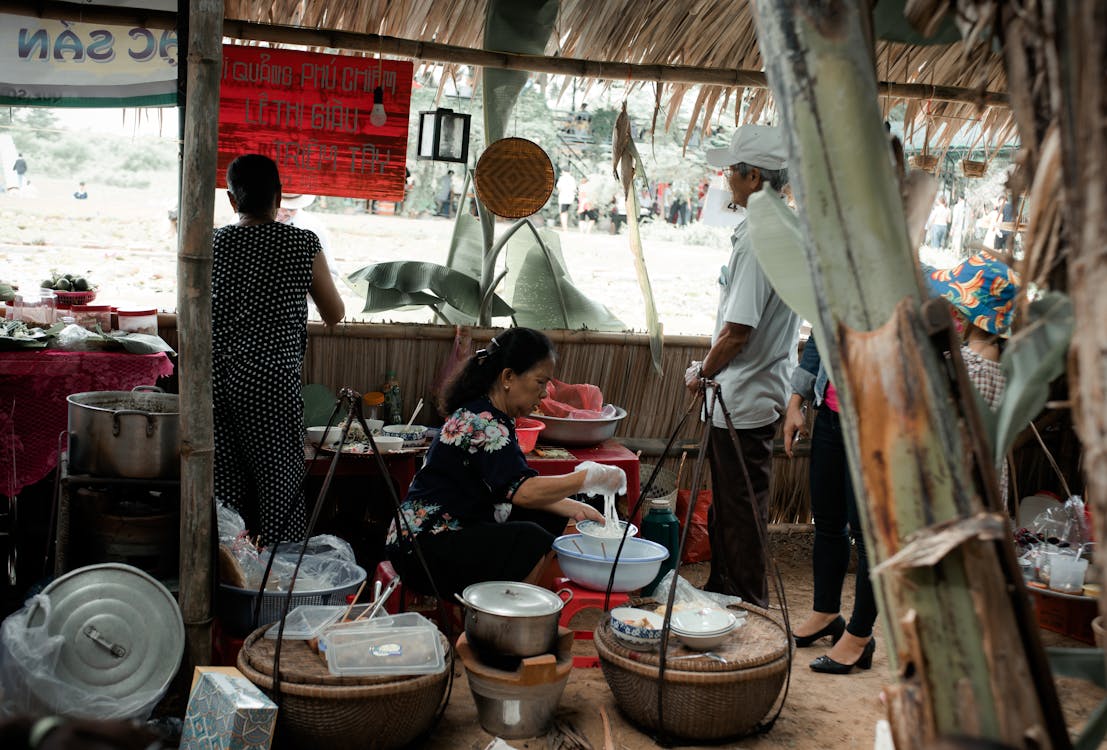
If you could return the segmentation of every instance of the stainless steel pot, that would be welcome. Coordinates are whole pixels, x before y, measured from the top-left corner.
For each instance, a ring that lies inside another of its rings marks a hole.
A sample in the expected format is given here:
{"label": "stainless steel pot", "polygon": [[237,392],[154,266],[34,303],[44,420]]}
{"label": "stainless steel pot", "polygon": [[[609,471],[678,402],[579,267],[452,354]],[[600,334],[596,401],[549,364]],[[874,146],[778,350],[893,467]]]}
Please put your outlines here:
{"label": "stainless steel pot", "polygon": [[179,424],[179,396],[141,386],[131,391],[98,391],[72,394],[67,397],[68,410],[69,463],[71,472],[131,478],[171,478],[179,475],[180,453]]}
{"label": "stainless steel pot", "polygon": [[481,652],[500,656],[524,658],[553,652],[556,645],[560,613],[565,603],[571,600],[572,592],[568,589],[562,589],[555,593],[534,585],[516,582],[490,581],[469,585],[457,598],[466,607],[465,630],[468,641]]}

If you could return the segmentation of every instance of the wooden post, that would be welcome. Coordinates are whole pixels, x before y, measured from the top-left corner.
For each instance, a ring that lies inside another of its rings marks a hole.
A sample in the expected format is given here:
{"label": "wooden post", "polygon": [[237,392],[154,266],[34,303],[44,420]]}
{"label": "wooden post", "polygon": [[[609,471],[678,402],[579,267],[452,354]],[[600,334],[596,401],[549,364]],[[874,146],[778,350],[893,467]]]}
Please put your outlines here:
{"label": "wooden post", "polygon": [[898,683],[888,690],[890,715],[897,749],[921,748],[945,734],[989,738],[1012,746],[1069,747],[1069,742],[1034,623],[1027,618],[1021,576],[1015,569],[1012,542],[1003,519],[990,513],[995,477],[973,465],[973,401],[954,392],[941,349],[955,348],[948,318],[936,321],[922,314],[917,264],[883,125],[868,33],[868,3],[844,0],[815,4],[794,0],[756,0],[759,44],[790,148],[790,178],[799,208],[807,260],[817,294],[819,347],[839,394],[846,444],[887,638],[885,643]]}
{"label": "wooden post", "polygon": [[216,161],[218,137],[218,108],[222,54],[223,0],[191,0],[187,57],[187,86],[178,254],[178,318],[181,419],[181,541],[180,604],[185,625],[188,665],[211,664],[212,573],[213,477],[212,471],[214,454],[211,375],[211,277]]}

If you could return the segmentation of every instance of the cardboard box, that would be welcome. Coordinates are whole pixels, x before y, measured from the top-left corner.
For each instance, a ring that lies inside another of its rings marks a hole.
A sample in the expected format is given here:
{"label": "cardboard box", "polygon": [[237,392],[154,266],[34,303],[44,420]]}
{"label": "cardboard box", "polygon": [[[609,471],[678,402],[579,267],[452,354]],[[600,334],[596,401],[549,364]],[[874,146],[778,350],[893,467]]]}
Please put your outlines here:
{"label": "cardboard box", "polygon": [[234,667],[196,667],[180,744],[181,750],[268,750],[271,744],[277,715],[277,706]]}

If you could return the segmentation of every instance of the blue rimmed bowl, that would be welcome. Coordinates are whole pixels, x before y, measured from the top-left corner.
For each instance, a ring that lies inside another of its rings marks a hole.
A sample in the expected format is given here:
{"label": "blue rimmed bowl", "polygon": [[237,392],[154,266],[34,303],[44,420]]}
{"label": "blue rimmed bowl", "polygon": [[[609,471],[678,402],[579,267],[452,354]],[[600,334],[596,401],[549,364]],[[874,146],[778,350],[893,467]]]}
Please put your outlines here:
{"label": "blue rimmed bowl", "polygon": [[612,633],[625,645],[636,650],[651,650],[658,647],[662,636],[663,616],[648,610],[630,607],[617,607],[610,612]]}
{"label": "blue rimmed bowl", "polygon": [[651,582],[656,575],[663,561],[668,558],[669,552],[664,546],[652,541],[636,537],[628,538],[616,566],[614,553],[618,547],[618,539],[614,544],[606,545],[606,555],[589,554],[581,544],[583,537],[579,534],[559,536],[552,545],[557,554],[560,566],[565,575],[579,585],[589,589],[600,591],[606,590],[611,571],[615,567],[615,573],[612,592],[624,592],[639,589]]}

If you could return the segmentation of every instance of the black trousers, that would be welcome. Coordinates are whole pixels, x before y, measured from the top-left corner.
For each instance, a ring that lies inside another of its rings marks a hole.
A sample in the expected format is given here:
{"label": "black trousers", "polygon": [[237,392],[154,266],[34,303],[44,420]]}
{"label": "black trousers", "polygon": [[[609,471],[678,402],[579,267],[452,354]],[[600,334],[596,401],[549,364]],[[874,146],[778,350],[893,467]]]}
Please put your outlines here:
{"label": "black trousers", "polygon": [[814,612],[835,613],[840,612],[841,592],[848,570],[851,535],[856,546],[858,560],[853,610],[847,628],[851,634],[861,638],[871,635],[877,615],[877,607],[870,577],[866,549],[848,466],[839,415],[824,405],[819,408],[813,429],[809,472],[812,513],[815,527],[813,555]]}
{"label": "black trousers", "polygon": [[[767,541],[767,528],[773,441],[776,429],[776,422],[762,427],[736,431],[738,438],[737,451],[728,429],[713,426],[709,437],[708,454],[712,478],[712,503],[708,517],[708,529],[712,558],[711,573],[705,588],[710,591],[741,597],[745,601],[764,607],[768,605],[768,588],[766,566],[766,551],[762,540]],[[741,464],[742,459],[748,471],[753,493],[751,498]]]}

